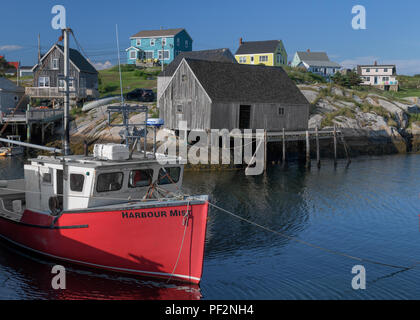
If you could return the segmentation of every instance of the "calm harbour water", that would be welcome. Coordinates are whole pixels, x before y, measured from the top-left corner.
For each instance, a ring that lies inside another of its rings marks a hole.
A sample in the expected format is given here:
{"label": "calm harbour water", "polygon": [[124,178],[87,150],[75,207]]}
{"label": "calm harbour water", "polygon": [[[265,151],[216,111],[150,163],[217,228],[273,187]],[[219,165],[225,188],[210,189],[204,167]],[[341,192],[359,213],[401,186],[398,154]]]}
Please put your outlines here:
{"label": "calm harbour water", "polygon": [[[195,194],[210,194],[212,202],[243,217],[280,232],[323,247],[351,255],[396,265],[410,266],[419,261],[419,267],[405,271],[354,260],[316,249],[263,230],[212,208],[209,215],[203,276],[200,286],[173,285],[165,282],[106,273],[67,265],[67,290],[51,290],[51,269],[55,262],[16,249],[0,241],[0,299],[192,299],[200,297],[204,299],[420,299],[420,232],[419,225],[420,203],[420,155],[397,155],[354,159],[349,168],[341,161],[335,170],[331,161],[324,161],[320,171],[315,167],[308,171],[294,163],[285,170],[278,166],[269,167],[266,175],[247,178],[242,171],[206,172],[185,172],[184,191]],[[0,159],[0,179],[22,177],[23,159]],[[351,284],[352,277],[351,268],[360,263],[366,268],[367,290],[353,290]]]}

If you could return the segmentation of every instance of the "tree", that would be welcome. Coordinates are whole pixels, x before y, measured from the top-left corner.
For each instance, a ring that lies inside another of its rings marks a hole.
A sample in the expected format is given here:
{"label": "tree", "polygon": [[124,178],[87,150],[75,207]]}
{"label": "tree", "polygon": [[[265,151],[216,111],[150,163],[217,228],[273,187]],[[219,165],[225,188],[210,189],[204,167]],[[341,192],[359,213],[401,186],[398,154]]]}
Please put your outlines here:
{"label": "tree", "polygon": [[4,57],[0,57],[0,76],[4,76],[6,71],[11,68],[11,67]]}
{"label": "tree", "polygon": [[343,87],[351,88],[350,87],[361,85],[362,81],[360,77],[356,72],[352,71],[351,71],[344,75],[339,72],[338,72],[331,77],[331,79],[334,83]]}

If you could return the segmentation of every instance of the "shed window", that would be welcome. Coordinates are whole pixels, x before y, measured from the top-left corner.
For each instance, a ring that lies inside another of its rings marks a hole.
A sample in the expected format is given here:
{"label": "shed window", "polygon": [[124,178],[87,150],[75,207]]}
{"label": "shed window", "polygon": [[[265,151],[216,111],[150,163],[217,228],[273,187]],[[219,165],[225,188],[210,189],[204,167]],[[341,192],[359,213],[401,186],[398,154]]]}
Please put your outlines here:
{"label": "shed window", "polygon": [[151,185],[153,177],[153,170],[151,169],[148,169],[144,170],[134,170],[130,172],[129,181],[129,187],[132,188],[141,187],[145,187]]}
{"label": "shed window", "polygon": [[279,110],[279,114],[280,116],[284,116],[285,111],[283,107],[280,107]]}
{"label": "shed window", "polygon": [[70,190],[73,191],[77,192],[81,192],[83,191],[84,181],[85,178],[83,174],[70,174]]}
{"label": "shed window", "polygon": [[96,188],[97,192],[102,192],[117,191],[121,189],[123,180],[123,173],[121,172],[112,172],[110,173],[103,173],[98,176]]}
{"label": "shed window", "polygon": [[182,107],[182,105],[177,105],[176,108],[176,112],[178,113],[182,113],[183,112]]}
{"label": "shed window", "polygon": [[41,78],[40,76],[38,80],[39,86],[40,87],[50,87],[50,79],[49,77],[45,77],[41,76]]}
{"label": "shed window", "polygon": [[186,74],[182,74],[181,79],[182,83],[183,82],[187,80],[187,78]]}
{"label": "shed window", "polygon": [[180,167],[168,167],[164,168],[161,168],[159,172],[158,184],[161,185],[169,184],[178,182],[180,177],[181,169]]}

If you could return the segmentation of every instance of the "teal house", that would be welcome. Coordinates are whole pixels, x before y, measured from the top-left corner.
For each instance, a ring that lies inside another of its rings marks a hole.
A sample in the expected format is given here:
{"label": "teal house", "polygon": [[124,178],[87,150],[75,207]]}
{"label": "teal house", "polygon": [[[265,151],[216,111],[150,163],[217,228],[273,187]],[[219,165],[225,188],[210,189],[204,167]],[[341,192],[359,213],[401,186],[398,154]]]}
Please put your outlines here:
{"label": "teal house", "polygon": [[192,39],[189,35],[186,30],[182,28],[176,29],[150,30],[141,31],[130,37],[130,47],[126,49],[127,55],[127,64],[134,64],[139,60],[147,61],[154,60],[158,60],[166,64],[170,64],[179,53],[187,51],[192,51]]}

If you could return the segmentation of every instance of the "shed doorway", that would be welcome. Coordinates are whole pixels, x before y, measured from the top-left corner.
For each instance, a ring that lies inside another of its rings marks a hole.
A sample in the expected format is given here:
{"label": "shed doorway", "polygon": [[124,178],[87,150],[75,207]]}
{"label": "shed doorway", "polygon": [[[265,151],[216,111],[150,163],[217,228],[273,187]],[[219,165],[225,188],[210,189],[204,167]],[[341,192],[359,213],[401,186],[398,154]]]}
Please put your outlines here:
{"label": "shed doorway", "polygon": [[251,106],[249,105],[240,105],[239,118],[239,129],[249,129],[250,127]]}

